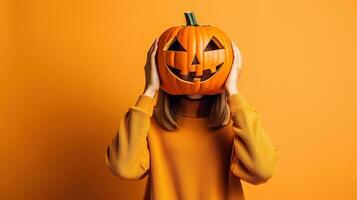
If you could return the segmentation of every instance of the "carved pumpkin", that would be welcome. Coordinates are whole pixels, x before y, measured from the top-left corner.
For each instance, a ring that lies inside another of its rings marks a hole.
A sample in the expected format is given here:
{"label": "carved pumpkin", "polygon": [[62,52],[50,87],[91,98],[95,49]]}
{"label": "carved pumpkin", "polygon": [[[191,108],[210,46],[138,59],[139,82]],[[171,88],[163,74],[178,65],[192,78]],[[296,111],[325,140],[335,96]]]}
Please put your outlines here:
{"label": "carved pumpkin", "polygon": [[161,81],[161,88],[166,92],[173,95],[190,94],[199,94],[206,95],[224,92],[224,83],[229,74],[233,59],[233,53],[230,39],[219,29],[209,25],[198,25],[195,19],[194,14],[190,12],[185,14],[186,21],[187,25],[177,26],[172,27],[167,30],[160,36],[158,44],[157,60],[160,79]]}

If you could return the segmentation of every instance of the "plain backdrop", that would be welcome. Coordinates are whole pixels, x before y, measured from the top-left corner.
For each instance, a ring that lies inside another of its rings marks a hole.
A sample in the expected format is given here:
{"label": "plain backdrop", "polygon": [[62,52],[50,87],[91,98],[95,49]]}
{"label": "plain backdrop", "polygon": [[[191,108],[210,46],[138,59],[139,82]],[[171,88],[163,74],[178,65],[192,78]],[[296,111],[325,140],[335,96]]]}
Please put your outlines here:
{"label": "plain backdrop", "polygon": [[113,199],[135,200],[142,198],[146,179],[138,182],[127,181],[111,175],[105,165],[104,158],[106,147],[114,136],[120,119],[143,91],[144,83],[144,67],[147,51],[154,39],[171,26],[185,24],[183,12],[192,10],[196,15],[199,24],[209,24],[221,28],[239,47],[243,56],[243,68],[239,85],[240,91],[256,108],[271,139],[280,152],[276,173],[267,183],[255,186],[242,182],[247,200],[354,199],[357,194],[357,156],[356,145],[357,123],[356,119],[357,103],[356,58],[357,46],[357,2],[352,0],[277,0],[221,1],[211,0],[199,1],[159,0],[155,1],[83,0],[2,0],[0,4],[0,138],[0,199],[36,200]]}

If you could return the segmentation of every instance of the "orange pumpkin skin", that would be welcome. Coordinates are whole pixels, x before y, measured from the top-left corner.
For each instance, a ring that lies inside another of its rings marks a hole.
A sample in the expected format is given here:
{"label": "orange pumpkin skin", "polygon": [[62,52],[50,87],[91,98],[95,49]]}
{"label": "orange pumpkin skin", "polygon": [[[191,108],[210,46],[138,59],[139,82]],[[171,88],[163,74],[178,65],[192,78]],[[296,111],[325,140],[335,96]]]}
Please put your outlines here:
{"label": "orange pumpkin skin", "polygon": [[209,25],[201,26],[197,25],[176,26],[172,27],[167,30],[160,36],[158,44],[157,61],[160,80],[160,87],[166,92],[173,95],[188,95],[195,94],[208,95],[217,94],[225,91],[224,84],[230,72],[233,60],[233,54],[231,42],[227,35],[217,28]]}

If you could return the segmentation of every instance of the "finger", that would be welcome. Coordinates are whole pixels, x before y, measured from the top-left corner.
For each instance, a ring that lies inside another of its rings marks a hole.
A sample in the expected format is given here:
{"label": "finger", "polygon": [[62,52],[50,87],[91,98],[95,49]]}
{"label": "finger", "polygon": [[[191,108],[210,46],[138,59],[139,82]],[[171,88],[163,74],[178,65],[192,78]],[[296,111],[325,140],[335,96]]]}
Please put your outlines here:
{"label": "finger", "polygon": [[147,53],[148,55],[152,55],[151,54],[154,48],[158,41],[158,37],[157,39],[156,37],[150,48],[148,52]]}
{"label": "finger", "polygon": [[231,42],[233,53],[235,56],[237,52],[235,43],[232,41]]}
{"label": "finger", "polygon": [[158,44],[158,39],[156,39],[154,45],[154,47],[152,51],[150,57],[151,55],[151,61],[155,61],[155,57],[157,53],[158,46],[157,42]]}
{"label": "finger", "polygon": [[236,63],[238,62],[238,52],[235,44],[232,40],[231,45],[232,43],[233,57],[233,62]]}
{"label": "finger", "polygon": [[157,51],[158,43],[158,38],[156,38],[153,45],[152,53],[155,53],[156,49]]}
{"label": "finger", "polygon": [[237,65],[241,65],[241,62],[242,60],[240,51],[236,44],[232,41],[232,46],[234,54],[234,63],[239,64]]}
{"label": "finger", "polygon": [[232,46],[234,54],[236,57],[239,56],[240,52],[238,47],[237,46],[234,42],[232,42]]}

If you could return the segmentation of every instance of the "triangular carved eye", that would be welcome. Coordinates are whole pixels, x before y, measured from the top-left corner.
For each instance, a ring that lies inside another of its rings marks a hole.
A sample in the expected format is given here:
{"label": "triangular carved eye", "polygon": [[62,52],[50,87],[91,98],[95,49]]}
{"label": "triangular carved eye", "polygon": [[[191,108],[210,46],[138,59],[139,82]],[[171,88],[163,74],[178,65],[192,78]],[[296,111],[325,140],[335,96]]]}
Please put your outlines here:
{"label": "triangular carved eye", "polygon": [[204,51],[211,51],[215,50],[222,49],[224,48],[222,44],[219,42],[217,38],[213,36],[212,38],[207,45]]}
{"label": "triangular carved eye", "polygon": [[167,50],[174,51],[186,51],[183,46],[182,46],[177,38],[174,39],[174,40]]}

